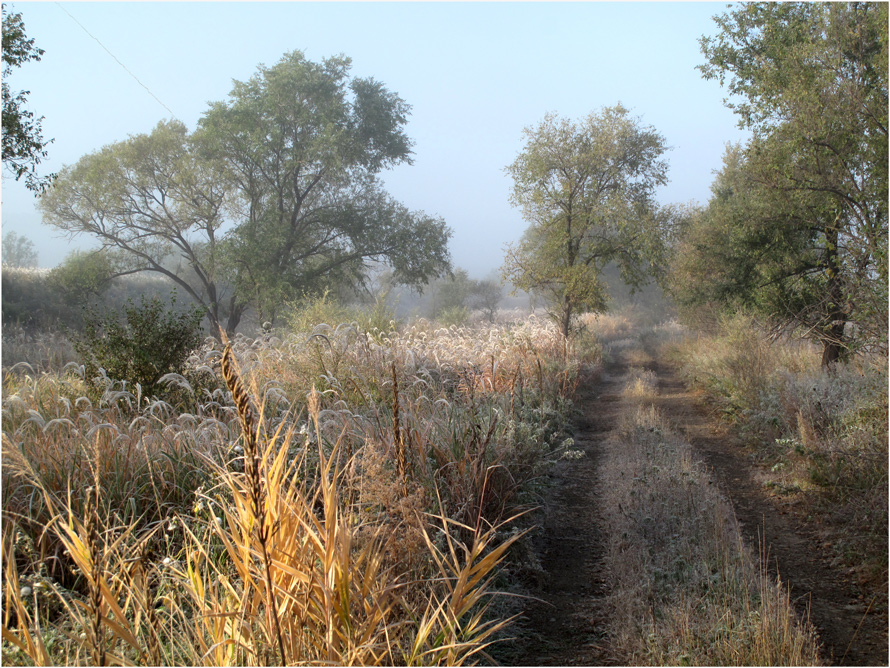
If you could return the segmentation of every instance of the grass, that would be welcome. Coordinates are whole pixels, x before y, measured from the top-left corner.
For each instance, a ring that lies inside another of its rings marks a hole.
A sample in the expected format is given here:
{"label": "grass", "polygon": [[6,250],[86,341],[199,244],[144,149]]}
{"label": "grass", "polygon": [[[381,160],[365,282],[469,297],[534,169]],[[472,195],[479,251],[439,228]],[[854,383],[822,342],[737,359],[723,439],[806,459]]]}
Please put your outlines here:
{"label": "grass", "polygon": [[144,397],[110,378],[85,379],[77,366],[19,367],[4,374],[3,429],[4,663],[243,665],[306,663],[453,665],[476,662],[507,622],[488,616],[493,578],[519,532],[509,527],[529,499],[529,485],[559,451],[581,359],[565,349],[551,325],[532,321],[483,329],[446,328],[422,321],[409,327],[367,330],[355,323],[232,340],[226,347],[209,341],[193,354],[183,374],[169,374],[162,397]]}
{"label": "grass", "polygon": [[[584,368],[620,354],[635,363],[622,397],[633,406],[609,452],[606,475],[611,482],[603,513],[609,523],[616,649],[634,663],[661,665],[814,664],[818,658],[810,629],[794,619],[786,594],[762,569],[765,558],[742,544],[731,510],[690,456],[690,449],[648,404],[658,394],[654,374],[646,369],[661,346],[679,335],[677,324],[662,325],[640,335],[630,312],[585,319],[586,330],[567,347],[550,324],[534,317],[482,327],[446,326],[425,320],[397,324],[382,308],[363,320],[321,301],[295,313],[291,326],[253,338],[237,336],[227,346],[210,340],[192,354],[182,374],[168,374],[159,397],[147,397],[111,378],[89,378],[63,354],[53,356],[53,337],[30,353],[23,337],[19,352],[30,365],[3,364],[3,663],[29,664],[245,665],[307,663],[414,665],[460,665],[489,660],[486,651],[510,621],[491,612],[499,570],[523,536],[517,516],[536,502],[541,475],[555,458],[570,457],[572,396]],[[690,378],[756,443],[773,472],[774,491],[849,521],[837,543],[868,583],[881,582],[881,535],[886,556],[886,371],[863,363],[822,374],[804,346],[766,347],[743,322],[716,338],[702,337],[673,348]],[[339,324],[315,324],[323,316],[350,318]]]}
{"label": "grass", "polygon": [[674,433],[651,403],[657,394],[651,372],[632,367],[623,393],[631,406],[608,450],[603,476],[610,481],[604,501],[610,539],[607,566],[612,578],[612,601],[614,616],[610,629],[615,651],[632,665],[817,665],[819,661],[814,633],[807,623],[798,623],[785,588],[765,571],[766,555],[753,554],[743,542],[731,507],[710,482],[706,470],[693,460],[690,445]]}
{"label": "grass", "polygon": [[838,562],[851,569],[870,599],[876,592],[886,605],[888,574],[887,566],[888,486],[888,387],[886,358],[865,356],[827,370],[819,368],[819,351],[799,341],[769,340],[755,322],[741,316],[724,320],[718,334],[687,341],[674,352],[689,383],[705,392],[726,420],[736,425],[767,468],[765,485],[771,493],[794,503],[813,523],[825,542],[832,544]]}

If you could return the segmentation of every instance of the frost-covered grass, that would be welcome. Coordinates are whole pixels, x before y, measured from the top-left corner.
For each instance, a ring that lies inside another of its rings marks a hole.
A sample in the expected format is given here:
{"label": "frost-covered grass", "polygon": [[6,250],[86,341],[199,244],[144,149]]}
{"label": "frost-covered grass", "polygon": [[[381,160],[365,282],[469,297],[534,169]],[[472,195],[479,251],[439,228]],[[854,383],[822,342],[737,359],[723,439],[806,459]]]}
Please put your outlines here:
{"label": "frost-covered grass", "polygon": [[[818,645],[812,627],[797,620],[786,590],[766,572],[764,555],[753,554],[744,543],[730,503],[716,490],[705,467],[693,458],[691,446],[671,429],[669,422],[654,406],[658,393],[652,372],[632,364],[623,393],[628,405],[617,433],[607,444],[603,472],[603,501],[609,539],[606,567],[611,576],[613,614],[610,629],[614,652],[631,665],[818,665]],[[630,359],[652,362],[638,340],[636,349],[629,347],[620,353]]]}
{"label": "frost-covered grass", "polygon": [[833,544],[839,561],[856,570],[864,586],[886,595],[887,579],[888,475],[888,382],[886,357],[863,357],[827,370],[820,369],[820,352],[802,342],[769,340],[755,323],[744,317],[724,321],[720,334],[688,339],[677,352],[688,382],[706,392],[723,415],[738,426],[771,469],[766,484],[771,492],[807,505],[813,517],[826,517],[825,541]]}
{"label": "frost-covered grass", "polygon": [[[476,660],[497,625],[483,619],[487,586],[515,533],[506,524],[527,500],[528,485],[561,450],[572,394],[582,364],[598,362],[566,349],[552,325],[533,319],[483,328],[446,328],[424,321],[400,328],[366,329],[351,323],[234,339],[233,349],[253,411],[248,421],[219,373],[222,345],[210,339],[192,355],[182,374],[167,374],[161,396],[145,398],[138,389],[105,377],[85,378],[81,366],[56,360],[3,370],[4,663],[124,661],[152,665],[237,665],[284,662],[455,664]],[[245,431],[257,430],[257,469]]]}

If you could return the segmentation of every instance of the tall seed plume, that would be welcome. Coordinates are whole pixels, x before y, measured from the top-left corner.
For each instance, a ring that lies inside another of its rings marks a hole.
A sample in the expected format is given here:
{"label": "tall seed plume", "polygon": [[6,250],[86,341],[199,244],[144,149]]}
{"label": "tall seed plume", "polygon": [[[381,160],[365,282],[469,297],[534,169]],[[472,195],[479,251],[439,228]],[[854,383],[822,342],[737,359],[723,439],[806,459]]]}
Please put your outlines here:
{"label": "tall seed plume", "polygon": [[[227,387],[231,393],[237,408],[245,440],[250,439],[254,441],[256,436],[255,427],[255,415],[250,397],[247,393],[241,378],[230,342],[226,339],[221,361],[222,374]],[[247,450],[247,443],[244,448]]]}
{"label": "tall seed plume", "polygon": [[278,604],[272,581],[272,563],[269,544],[274,529],[267,521],[267,503],[266,482],[260,471],[260,456],[257,429],[257,419],[250,396],[246,390],[229,340],[223,332],[224,349],[221,360],[221,368],[224,380],[235,402],[241,424],[244,443],[245,472],[247,483],[247,490],[255,522],[254,526],[264,566],[263,572],[269,606],[268,610],[278,647],[279,663],[283,665],[288,663],[279,618]]}

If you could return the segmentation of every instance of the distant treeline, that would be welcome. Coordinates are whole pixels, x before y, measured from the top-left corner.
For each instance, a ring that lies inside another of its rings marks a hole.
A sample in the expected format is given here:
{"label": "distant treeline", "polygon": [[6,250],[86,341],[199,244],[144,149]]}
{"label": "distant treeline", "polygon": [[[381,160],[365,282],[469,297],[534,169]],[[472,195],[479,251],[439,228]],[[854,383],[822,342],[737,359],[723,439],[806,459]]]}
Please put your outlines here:
{"label": "distant treeline", "polygon": [[[85,254],[75,253],[65,263],[53,269],[26,268],[2,265],[2,321],[4,325],[17,325],[32,330],[70,329],[81,330],[85,313],[90,310],[122,312],[129,299],[136,302],[142,297],[159,297],[168,302],[175,295],[175,308],[182,310],[199,305],[171,281],[160,275],[148,272],[109,278],[90,264]],[[512,288],[493,276],[483,279],[472,279],[465,270],[457,269],[452,276],[435,280],[421,292],[404,286],[388,286],[385,278],[361,293],[344,289],[327,292],[328,299],[342,304],[371,307],[379,303],[400,320],[422,317],[433,318],[449,324],[462,324],[471,320],[494,320],[501,311],[542,311],[545,302],[521,291],[512,295]],[[672,308],[659,287],[653,283],[633,292],[621,281],[617,268],[610,265],[604,275],[612,297],[611,310],[631,307],[649,312],[656,318],[663,319],[671,314]],[[240,328],[247,333],[256,333],[263,324],[248,313]],[[287,319],[286,309],[273,325],[283,325]],[[301,307],[301,302],[294,302],[293,307]],[[320,295],[306,295],[307,300]]]}

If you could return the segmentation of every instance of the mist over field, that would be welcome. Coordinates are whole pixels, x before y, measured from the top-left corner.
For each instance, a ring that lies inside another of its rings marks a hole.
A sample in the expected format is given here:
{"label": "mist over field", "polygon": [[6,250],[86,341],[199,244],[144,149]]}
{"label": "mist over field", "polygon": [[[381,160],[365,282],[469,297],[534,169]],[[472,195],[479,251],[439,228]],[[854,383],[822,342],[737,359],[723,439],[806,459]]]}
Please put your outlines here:
{"label": "mist over field", "polygon": [[2,453],[2,664],[6,665],[888,665],[888,4],[787,2],[722,5],[703,3],[27,3],[3,6]]}

